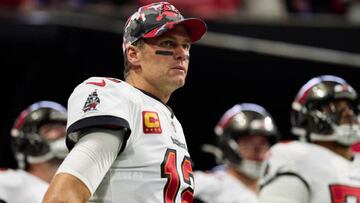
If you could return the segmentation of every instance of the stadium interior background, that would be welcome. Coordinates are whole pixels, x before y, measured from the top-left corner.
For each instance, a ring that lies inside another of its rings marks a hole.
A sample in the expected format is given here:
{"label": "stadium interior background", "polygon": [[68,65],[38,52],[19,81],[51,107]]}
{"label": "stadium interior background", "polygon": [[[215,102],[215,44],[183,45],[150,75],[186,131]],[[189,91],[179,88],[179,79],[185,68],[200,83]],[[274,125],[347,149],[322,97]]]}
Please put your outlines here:
{"label": "stadium interior background", "polygon": [[[307,18],[294,17],[277,20],[256,20],[242,16],[234,19],[207,19],[209,33],[202,41],[193,45],[189,73],[185,87],[176,91],[173,95],[169,103],[183,126],[192,158],[196,169],[210,169],[215,163],[213,157],[201,151],[201,145],[205,143],[215,144],[214,126],[224,111],[237,103],[252,102],[262,105],[274,116],[284,139],[292,139],[289,129],[290,122],[289,115],[291,104],[298,89],[310,78],[323,74],[333,74],[345,78],[360,92],[360,60],[359,25],[337,16],[319,17],[313,16],[311,20]],[[113,77],[122,79],[123,64],[122,53],[122,28],[125,22],[124,16],[113,17],[77,12],[49,12],[45,10],[28,12],[0,11],[0,57],[2,97],[1,108],[0,167],[16,167],[9,145],[10,129],[18,113],[30,104],[40,100],[53,100],[66,105],[68,97],[76,85],[90,76],[100,76]]]}

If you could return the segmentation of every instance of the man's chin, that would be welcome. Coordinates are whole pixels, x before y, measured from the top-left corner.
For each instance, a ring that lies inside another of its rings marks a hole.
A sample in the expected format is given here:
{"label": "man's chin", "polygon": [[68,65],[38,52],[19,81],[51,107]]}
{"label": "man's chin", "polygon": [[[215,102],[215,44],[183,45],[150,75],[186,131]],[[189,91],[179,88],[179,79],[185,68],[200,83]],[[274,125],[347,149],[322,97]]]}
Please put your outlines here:
{"label": "man's chin", "polygon": [[173,84],[173,85],[175,88],[176,89],[183,87],[185,84],[185,79],[181,78],[182,79],[178,78],[180,79],[175,80]]}

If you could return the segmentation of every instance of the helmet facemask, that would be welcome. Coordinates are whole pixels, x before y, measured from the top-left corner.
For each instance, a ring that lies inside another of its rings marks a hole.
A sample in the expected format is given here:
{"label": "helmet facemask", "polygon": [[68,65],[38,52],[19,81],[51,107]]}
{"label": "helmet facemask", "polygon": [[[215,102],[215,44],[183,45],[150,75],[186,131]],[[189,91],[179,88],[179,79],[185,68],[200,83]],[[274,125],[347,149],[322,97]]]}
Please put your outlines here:
{"label": "helmet facemask", "polygon": [[[263,167],[266,154],[270,147],[271,146],[270,141],[266,135],[260,133],[258,134],[243,134],[237,137],[231,139],[227,139],[228,146],[231,146],[231,151],[224,154],[224,161],[230,166],[252,179],[256,179],[260,177],[262,167]],[[233,155],[229,156],[231,152]]]}
{"label": "helmet facemask", "polygon": [[292,132],[296,135],[300,136],[300,139],[310,142],[315,141],[334,141],[344,146],[348,146],[360,140],[360,130],[358,114],[358,101],[357,94],[353,88],[346,82],[342,79],[334,76],[321,76],[311,80],[303,86],[292,105],[291,121],[292,125]]}
{"label": "helmet facemask", "polygon": [[[66,109],[57,103],[48,101],[42,101],[32,105],[23,111],[16,120],[14,126],[11,131],[12,139],[12,144],[19,167],[25,169],[27,164],[43,163],[52,159],[64,159],[68,151],[65,144],[66,126]],[[42,132],[44,129],[50,129],[48,132],[54,133],[56,131],[57,136],[53,138],[45,137],[48,133]]]}
{"label": "helmet facemask", "polygon": [[257,179],[260,175],[261,168],[263,167],[263,160],[254,160],[250,158],[245,158],[243,153],[246,147],[254,147],[254,149],[247,149],[257,151],[255,148],[260,146],[248,145],[250,146],[242,145],[241,143],[251,142],[259,139],[266,140],[266,150],[279,139],[277,130],[271,116],[260,106],[253,104],[244,103],[244,104],[234,106],[234,107],[226,112],[215,129],[215,131],[218,136],[218,145],[222,152],[222,162],[244,174],[252,179]]}
{"label": "helmet facemask", "polygon": [[[321,105],[323,109],[318,109],[310,111],[309,113],[313,130],[308,134],[310,140],[323,141],[335,141],[344,146],[349,146],[356,142],[360,140],[360,127],[358,117],[358,111],[356,106],[350,101],[340,99],[336,101],[329,101]],[[348,107],[340,108],[335,104],[340,102],[344,103]],[[327,108],[324,111],[324,105]]]}

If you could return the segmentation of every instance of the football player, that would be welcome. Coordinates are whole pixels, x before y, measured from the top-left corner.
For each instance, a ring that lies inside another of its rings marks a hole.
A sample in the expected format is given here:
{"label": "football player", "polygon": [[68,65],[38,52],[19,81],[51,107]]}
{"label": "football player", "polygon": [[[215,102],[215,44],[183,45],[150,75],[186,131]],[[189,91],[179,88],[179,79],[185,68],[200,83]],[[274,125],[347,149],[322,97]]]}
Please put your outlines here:
{"label": "football player", "polygon": [[208,203],[237,202],[258,203],[258,180],[268,151],[270,147],[279,140],[279,134],[273,118],[263,107],[253,103],[242,103],[234,106],[224,114],[215,128],[215,132],[218,137],[218,150],[214,151],[218,158],[224,165],[220,171],[218,166],[211,173],[198,171],[194,171],[195,183],[195,197],[203,202]]}
{"label": "football player", "polygon": [[0,196],[3,201],[9,203],[16,202],[39,203],[42,199],[49,184],[56,171],[68,152],[65,144],[67,113],[65,107],[58,103],[51,101],[40,101],[31,105],[20,113],[15,122],[11,131],[12,140],[12,145],[19,168],[18,170],[3,168],[0,169]]}
{"label": "football player", "polygon": [[358,117],[359,113],[358,106],[358,95],[351,85],[341,78],[336,76],[328,75],[323,75],[311,79],[301,88],[292,104],[291,120],[292,132],[300,138],[300,141],[293,141],[286,143],[280,143],[273,146],[270,151],[270,156],[261,179],[261,184],[260,201],[265,203],[347,203],[360,201],[360,163],[359,156],[353,153],[351,145],[360,140],[360,128]]}
{"label": "football player", "polygon": [[175,90],[184,86],[189,66],[191,44],[201,38],[206,33],[206,25],[202,20],[195,18],[184,18],[174,6],[166,2],[157,2],[139,8],[128,20],[124,28],[123,43],[124,58],[125,64],[124,75],[125,81],[110,78],[98,77],[89,78],[76,87],[68,101],[68,131],[67,143],[71,151],[59,169],[45,196],[44,202],[85,202],[89,200],[97,202],[152,203],[159,203],[192,202],[193,196],[193,181],[191,161],[182,127],[173,112],[166,104]]}

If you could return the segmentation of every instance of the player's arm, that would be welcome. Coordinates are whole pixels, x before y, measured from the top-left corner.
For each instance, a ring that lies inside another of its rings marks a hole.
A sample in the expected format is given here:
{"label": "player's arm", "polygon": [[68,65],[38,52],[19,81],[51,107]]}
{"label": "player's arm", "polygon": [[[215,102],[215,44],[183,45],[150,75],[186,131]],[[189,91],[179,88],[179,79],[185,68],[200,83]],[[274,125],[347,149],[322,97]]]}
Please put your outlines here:
{"label": "player's arm", "polygon": [[48,189],[43,199],[43,203],[56,203],[65,202],[78,203],[86,202],[95,191],[98,186],[116,158],[123,142],[124,134],[124,130],[94,129],[85,133],[70,152],[59,168]]}
{"label": "player's arm", "polygon": [[292,175],[283,175],[277,177],[267,184],[262,187],[259,195],[260,203],[309,203],[310,192],[309,188],[307,184],[301,177]]}
{"label": "player's arm", "polygon": [[43,201],[44,203],[48,202],[57,203],[68,202],[81,203],[85,202],[90,198],[91,194],[88,188],[87,187],[81,180],[74,176],[70,174],[64,173],[58,173],[53,179],[44,197]]}

